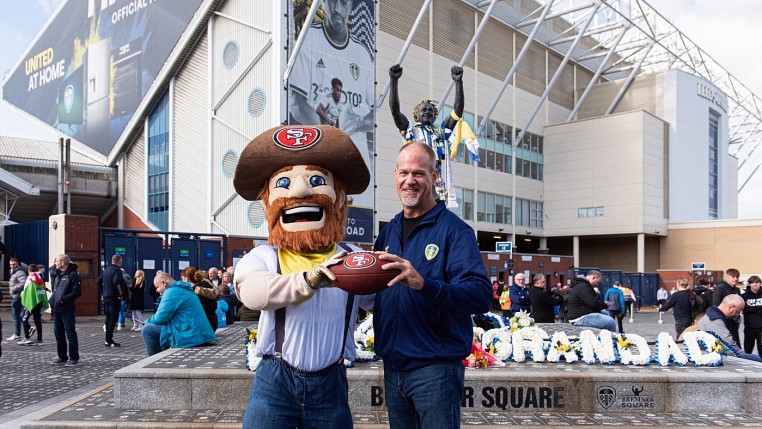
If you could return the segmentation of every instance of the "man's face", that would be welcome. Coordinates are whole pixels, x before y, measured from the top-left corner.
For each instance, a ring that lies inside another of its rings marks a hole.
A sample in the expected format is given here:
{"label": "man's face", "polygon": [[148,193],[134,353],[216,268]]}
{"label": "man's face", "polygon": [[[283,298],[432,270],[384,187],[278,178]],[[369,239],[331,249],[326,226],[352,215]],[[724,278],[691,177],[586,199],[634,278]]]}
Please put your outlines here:
{"label": "man's face", "polygon": [[208,271],[209,278],[210,280],[214,280],[218,279],[219,275],[219,273],[218,269],[214,268],[213,268]]}
{"label": "man's face", "polygon": [[431,104],[427,103],[423,103],[419,106],[418,119],[422,124],[431,124],[435,120],[434,113],[434,108]]}
{"label": "man's face", "polygon": [[330,27],[333,32],[339,32],[343,33],[347,32],[347,23],[352,3],[352,0],[326,0],[325,4],[327,8],[326,24]]}
{"label": "man's face", "polygon": [[424,209],[435,203],[432,191],[436,176],[436,173],[429,158],[423,148],[413,147],[403,151],[398,155],[397,166],[395,173],[396,186],[398,195],[404,207],[415,210],[420,209]]}
{"label": "man's face", "polygon": [[738,317],[741,313],[744,307],[744,304],[742,304],[738,306],[732,305],[728,307],[728,313],[730,314],[726,314],[726,317],[730,317],[733,318]]}
{"label": "man's face", "polygon": [[10,261],[9,264],[10,270],[13,271],[19,266],[17,262],[15,261]]}
{"label": "man's face", "polygon": [[524,274],[518,274],[515,276],[515,280],[516,284],[520,286],[520,287],[524,287],[525,279],[525,278]]}
{"label": "man's face", "polygon": [[159,294],[162,294],[166,288],[167,284],[167,281],[160,278],[155,278],[153,283],[156,290]]}
{"label": "man's face", "polygon": [[731,274],[727,274],[725,275],[726,281],[727,283],[732,286],[736,286],[737,283],[739,279],[739,277]]}
{"label": "man's face", "polygon": [[63,259],[57,258],[54,261],[55,267],[59,270],[63,269],[64,265]]}
{"label": "man's face", "polygon": [[588,277],[588,279],[589,283],[594,287],[595,287],[600,283],[601,279],[601,277],[595,276],[592,276]]}
{"label": "man's face", "polygon": [[334,102],[338,103],[341,99],[342,93],[342,89],[343,87],[339,85],[334,85],[332,88],[332,95]]}
{"label": "man's face", "polygon": [[761,287],[762,287],[762,283],[758,282],[753,282],[755,283],[750,283],[750,288],[753,293],[758,293]]}

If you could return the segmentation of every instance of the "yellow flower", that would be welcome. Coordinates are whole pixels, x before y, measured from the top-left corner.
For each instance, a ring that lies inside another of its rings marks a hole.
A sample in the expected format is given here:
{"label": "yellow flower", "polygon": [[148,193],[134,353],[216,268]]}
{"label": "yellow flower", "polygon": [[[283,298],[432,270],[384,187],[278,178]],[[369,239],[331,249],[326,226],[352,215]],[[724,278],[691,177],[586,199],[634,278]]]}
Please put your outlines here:
{"label": "yellow flower", "polygon": [[718,340],[716,340],[714,344],[712,346],[712,351],[715,352],[722,352],[725,348],[723,344]]}
{"label": "yellow flower", "polygon": [[246,329],[247,335],[247,340],[250,341],[256,342],[257,338],[257,329],[247,329],[249,328]]}

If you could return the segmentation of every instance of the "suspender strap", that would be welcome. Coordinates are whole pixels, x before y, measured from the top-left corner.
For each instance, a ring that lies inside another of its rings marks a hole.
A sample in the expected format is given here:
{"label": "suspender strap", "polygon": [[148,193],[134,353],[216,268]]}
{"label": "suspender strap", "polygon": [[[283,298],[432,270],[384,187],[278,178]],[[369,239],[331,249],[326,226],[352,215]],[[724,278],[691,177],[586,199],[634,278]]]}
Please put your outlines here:
{"label": "suspender strap", "polygon": [[[348,293],[346,309],[345,316],[345,321],[343,333],[344,333],[343,338],[340,361],[343,360],[345,349],[346,351],[346,339],[353,308],[354,300],[355,297],[353,293]],[[348,253],[354,251],[346,243],[340,242],[339,246]]]}

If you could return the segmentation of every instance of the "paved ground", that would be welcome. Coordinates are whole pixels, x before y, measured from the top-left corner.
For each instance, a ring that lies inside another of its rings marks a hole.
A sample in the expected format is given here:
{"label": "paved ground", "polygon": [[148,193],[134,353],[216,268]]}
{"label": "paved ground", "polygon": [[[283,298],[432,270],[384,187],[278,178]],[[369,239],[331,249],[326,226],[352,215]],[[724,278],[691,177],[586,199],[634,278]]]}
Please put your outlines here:
{"label": "paved ground", "polygon": [[[56,358],[55,343],[52,333],[52,323],[47,319],[43,325],[44,346],[24,346],[5,340],[12,332],[12,322],[7,312],[0,312],[3,322],[3,353],[0,364],[0,428],[17,428],[25,421],[39,418],[58,410],[44,420],[121,422],[149,426],[150,422],[161,423],[166,427],[190,427],[194,424],[208,424],[235,427],[240,425],[242,412],[203,410],[156,411],[118,410],[113,407],[113,389],[110,385],[115,371],[143,359],[146,354],[139,333],[125,330],[115,332],[115,340],[123,344],[121,348],[104,348],[103,317],[82,317],[77,320],[81,358],[79,367],[50,366],[50,362]],[[464,413],[464,423],[482,427],[539,425],[546,426],[610,426],[726,426],[732,421],[733,426],[762,427],[762,419],[747,415],[698,415],[694,416],[666,415],[615,416],[604,414],[586,414],[528,413],[524,414]],[[625,318],[625,332],[641,334],[653,342],[658,333],[665,331],[674,334],[673,320],[670,314],[664,315],[662,324],[658,324],[658,314],[652,309],[646,309],[634,315],[632,324]],[[238,367],[242,363],[243,351],[232,346],[235,340],[222,332],[220,343],[231,349],[222,364],[214,367]],[[372,427],[386,424],[386,414],[381,412],[355,416],[356,427]],[[231,336],[240,337],[242,327],[230,331]],[[65,403],[72,404],[64,409],[58,409]],[[190,361],[177,364],[194,366]],[[207,354],[214,350],[197,349]],[[187,356],[188,360],[199,358]]]}

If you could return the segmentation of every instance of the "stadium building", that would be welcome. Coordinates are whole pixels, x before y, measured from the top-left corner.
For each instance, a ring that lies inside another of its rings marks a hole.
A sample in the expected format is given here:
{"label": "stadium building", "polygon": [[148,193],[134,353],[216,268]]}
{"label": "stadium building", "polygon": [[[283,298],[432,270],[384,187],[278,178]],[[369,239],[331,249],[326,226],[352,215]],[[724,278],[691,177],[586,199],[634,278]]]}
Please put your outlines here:
{"label": "stadium building", "polygon": [[[3,84],[5,101],[61,133],[63,146],[96,162],[93,190],[102,200],[99,206],[71,204],[71,214],[96,214],[101,226],[133,230],[178,231],[245,239],[251,245],[267,238],[262,204],[243,200],[233,189],[232,178],[239,154],[254,136],[279,123],[317,123],[316,107],[329,102],[333,77],[343,82],[337,120],[366,155],[373,175],[371,190],[353,199],[346,240],[369,244],[400,208],[392,176],[401,140],[387,104],[390,65],[401,62],[400,102],[406,117],[420,99],[437,100],[441,118],[452,110],[451,65],[464,66],[464,117],[479,137],[478,161],[462,143],[451,163],[457,206],[450,208],[475,228],[491,277],[508,282],[515,270],[545,273],[553,284],[591,267],[622,273],[654,273],[666,269],[674,275],[712,276],[732,265],[746,276],[762,272],[751,246],[762,222],[738,220],[738,193],[749,178],[739,179],[739,157],[756,148],[761,105],[754,95],[643,0],[623,2],[428,0],[323,0],[318,8],[307,0],[164,0],[160,2],[72,0],[64,2]],[[1,183],[19,208],[47,197],[47,209],[35,210],[39,220],[65,211],[58,189],[34,182],[52,171],[36,176],[28,174],[34,167],[22,155],[0,153]],[[342,3],[350,3],[343,30],[331,20],[343,17]],[[22,193],[18,179],[38,190]],[[71,186],[76,191],[80,174],[70,174]],[[655,296],[656,284],[652,283],[641,294]],[[10,151],[4,138],[0,151]]]}

